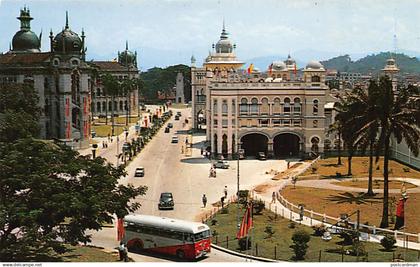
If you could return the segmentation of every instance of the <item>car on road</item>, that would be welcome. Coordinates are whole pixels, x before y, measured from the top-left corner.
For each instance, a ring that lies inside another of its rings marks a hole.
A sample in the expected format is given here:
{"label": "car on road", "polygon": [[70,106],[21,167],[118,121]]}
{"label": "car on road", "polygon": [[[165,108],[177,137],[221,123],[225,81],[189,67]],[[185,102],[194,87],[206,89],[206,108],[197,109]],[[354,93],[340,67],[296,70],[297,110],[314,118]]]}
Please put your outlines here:
{"label": "car on road", "polygon": [[168,123],[167,127],[172,128],[173,128],[173,123]]}
{"label": "car on road", "polygon": [[166,126],[164,131],[165,133],[169,133],[170,131],[170,127],[167,126],[167,128]]}
{"label": "car on road", "polygon": [[178,140],[178,136],[173,136],[171,142],[172,143],[178,143],[179,139]]}
{"label": "car on road", "polygon": [[217,162],[213,164],[215,168],[228,169],[229,167],[229,163],[227,161],[219,160]]}
{"label": "car on road", "polygon": [[179,110],[176,114],[176,116],[177,116],[181,117],[182,115],[180,111]]}
{"label": "car on road", "polygon": [[240,161],[241,159],[245,159],[245,150],[243,149],[239,149],[238,152],[239,157]]}
{"label": "car on road", "polygon": [[179,120],[180,116],[176,115],[175,118],[175,120]]}
{"label": "car on road", "polygon": [[134,177],[144,177],[145,174],[144,167],[137,167],[135,171]]}
{"label": "car on road", "polygon": [[174,209],[174,202],[172,193],[168,192],[163,192],[165,193],[161,193],[158,205],[158,209],[160,210],[165,209]]}
{"label": "car on road", "polygon": [[265,152],[258,152],[257,157],[257,159],[262,160],[266,160],[266,157]]}

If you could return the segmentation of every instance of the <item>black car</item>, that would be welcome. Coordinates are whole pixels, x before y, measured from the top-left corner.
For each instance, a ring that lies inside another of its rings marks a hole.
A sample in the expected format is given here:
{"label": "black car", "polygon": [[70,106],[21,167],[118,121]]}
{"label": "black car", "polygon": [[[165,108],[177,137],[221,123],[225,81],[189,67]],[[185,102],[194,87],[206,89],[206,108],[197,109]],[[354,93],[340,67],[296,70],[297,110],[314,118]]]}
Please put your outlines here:
{"label": "black car", "polygon": [[167,128],[166,126],[164,131],[165,133],[169,133],[170,131],[170,127],[167,126]]}
{"label": "black car", "polygon": [[180,117],[177,115],[175,116],[175,120],[179,120]]}
{"label": "black car", "polygon": [[168,192],[164,192],[166,193],[161,193],[158,205],[158,209],[160,210],[165,209],[174,209],[174,203],[172,193]]}
{"label": "black car", "polygon": [[173,128],[173,123],[168,123],[167,127],[172,128]]}
{"label": "black car", "polygon": [[262,160],[266,160],[266,156],[264,152],[258,152],[257,157],[257,159]]}

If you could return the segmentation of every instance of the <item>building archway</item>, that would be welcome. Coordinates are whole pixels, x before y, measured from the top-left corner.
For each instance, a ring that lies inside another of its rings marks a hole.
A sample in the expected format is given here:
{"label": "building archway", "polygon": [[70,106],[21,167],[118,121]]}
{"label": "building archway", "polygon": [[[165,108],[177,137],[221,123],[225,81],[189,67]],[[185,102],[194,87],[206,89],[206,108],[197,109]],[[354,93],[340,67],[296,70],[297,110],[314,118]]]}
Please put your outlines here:
{"label": "building archway", "polygon": [[222,151],[223,157],[227,158],[228,156],[228,145],[227,136],[225,133],[222,137]]}
{"label": "building archway", "polygon": [[244,135],[241,139],[242,145],[243,150],[244,148],[245,156],[256,156],[258,152],[263,152],[267,154],[267,146],[268,140],[267,136],[264,135],[259,133],[252,133]]}
{"label": "building archway", "polygon": [[299,156],[299,146],[300,148],[299,141],[300,139],[298,135],[291,133],[282,133],[275,136],[273,142],[273,147],[274,153],[276,157],[294,157]]}
{"label": "building archway", "polygon": [[219,154],[218,153],[218,138],[217,134],[214,134],[214,138],[213,149],[215,155]]}

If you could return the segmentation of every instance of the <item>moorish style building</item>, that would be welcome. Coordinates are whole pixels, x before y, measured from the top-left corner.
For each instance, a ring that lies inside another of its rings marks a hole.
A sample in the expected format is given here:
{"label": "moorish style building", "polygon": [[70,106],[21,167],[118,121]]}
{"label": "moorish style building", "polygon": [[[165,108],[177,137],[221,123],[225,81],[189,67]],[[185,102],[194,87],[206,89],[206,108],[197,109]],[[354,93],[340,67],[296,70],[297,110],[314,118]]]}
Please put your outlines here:
{"label": "moorish style building", "polygon": [[98,76],[92,90],[92,115],[95,117],[100,117],[111,116],[112,109],[114,109],[114,114],[126,116],[138,116],[138,88],[133,88],[132,92],[126,95],[123,92],[114,98],[114,107],[112,107],[112,101],[110,96],[106,94],[106,92],[100,78],[102,75],[109,74],[116,77],[119,81],[123,81],[125,79],[135,79],[139,78],[139,71],[137,67],[137,52],[131,52],[128,48],[128,42],[126,42],[126,48],[122,53],[118,52],[118,60],[108,61],[94,61],[90,62],[94,68],[96,68]]}
{"label": "moorish style building", "polygon": [[85,61],[85,36],[83,30],[80,36],[70,29],[67,14],[64,29],[56,35],[50,32],[50,52],[41,52],[41,34],[39,37],[31,31],[30,22],[33,18],[30,15],[30,10],[26,7],[20,11],[19,19],[21,24],[20,30],[13,36],[11,50],[0,56],[0,83],[29,83],[33,85],[39,96],[39,105],[42,111],[40,118],[41,138],[48,139],[57,138],[74,147],[85,147],[89,145],[90,131],[90,93],[91,83],[90,78],[91,68]]}
{"label": "moorish style building", "polygon": [[209,55],[201,68],[195,67],[195,59],[192,60],[192,89],[194,129],[206,128],[207,140],[210,144],[212,154],[218,156],[231,157],[237,153],[238,141],[247,156],[254,156],[259,152],[264,152],[270,157],[313,157],[323,153],[327,125],[324,110],[327,100],[328,88],[325,84],[325,69],[318,61],[310,61],[303,70],[298,70],[295,62],[290,56],[284,61],[273,62],[265,74],[254,70],[251,74],[239,69],[244,63],[236,59],[234,52],[235,47],[227,37],[224,26],[221,37],[215,48],[215,52]]}

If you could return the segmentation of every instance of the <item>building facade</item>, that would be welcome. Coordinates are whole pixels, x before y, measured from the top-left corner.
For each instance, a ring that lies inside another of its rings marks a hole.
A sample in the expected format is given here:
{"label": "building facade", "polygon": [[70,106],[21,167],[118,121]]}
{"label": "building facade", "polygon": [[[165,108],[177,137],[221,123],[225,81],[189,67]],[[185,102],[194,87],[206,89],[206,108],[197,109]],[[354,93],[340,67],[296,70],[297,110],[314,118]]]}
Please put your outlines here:
{"label": "building facade", "polygon": [[41,131],[39,136],[44,139],[59,139],[74,147],[88,147],[90,138],[90,92],[92,85],[91,78],[91,68],[85,61],[85,36],[83,30],[80,36],[69,28],[67,13],[64,29],[56,35],[50,32],[50,52],[41,52],[41,38],[31,31],[30,22],[33,18],[30,15],[30,10],[25,7],[20,12],[19,19],[21,23],[21,29],[13,36],[11,49],[0,56],[0,83],[28,83],[33,85],[39,96],[39,106],[42,111],[39,122]]}
{"label": "building facade", "polygon": [[227,37],[224,27],[220,40],[214,47],[215,51],[207,57],[202,68],[194,67],[195,60],[192,60],[192,85],[194,129],[206,128],[207,140],[210,144],[212,154],[217,156],[222,155],[229,158],[235,155],[240,147],[247,156],[255,156],[258,152],[263,152],[270,157],[312,157],[323,153],[325,135],[327,127],[324,109],[327,99],[328,88],[325,84],[325,69],[318,61],[310,61],[303,70],[298,72],[296,63],[290,56],[284,61],[273,62],[268,68],[267,73],[261,73],[255,69],[249,73],[239,69],[244,64],[237,59],[233,51],[235,47]]}
{"label": "building facade", "polygon": [[[126,94],[121,91],[120,95],[115,96],[113,100],[111,98],[107,93],[101,81],[101,76],[109,74],[117,78],[121,82],[126,79],[139,79],[139,71],[137,67],[137,52],[131,52],[128,48],[128,43],[126,43],[126,48],[122,53],[118,52],[118,61],[92,61],[91,63],[92,67],[96,69],[97,76],[92,89],[92,115],[95,117],[100,117],[111,116],[112,110],[116,116],[138,116],[139,112],[138,99],[138,86],[133,84],[132,92]],[[112,106],[112,101],[115,103]]]}

